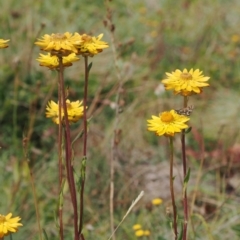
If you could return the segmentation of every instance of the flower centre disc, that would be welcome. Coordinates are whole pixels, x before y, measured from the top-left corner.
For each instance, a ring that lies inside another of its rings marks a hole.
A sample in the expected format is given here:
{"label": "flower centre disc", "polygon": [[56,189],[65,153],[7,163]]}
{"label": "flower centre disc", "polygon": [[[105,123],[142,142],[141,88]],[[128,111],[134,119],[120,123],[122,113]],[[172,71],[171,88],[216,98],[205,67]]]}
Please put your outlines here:
{"label": "flower centre disc", "polygon": [[55,33],[53,37],[52,35],[52,40],[55,41],[62,41],[66,40],[66,36],[62,34],[58,33],[56,35]]}
{"label": "flower centre disc", "polygon": [[161,116],[161,120],[164,122],[172,122],[174,119],[173,115],[169,112],[163,112]]}
{"label": "flower centre disc", "polygon": [[86,42],[90,42],[92,39],[92,37],[85,34],[82,35],[82,40],[84,40]]}
{"label": "flower centre disc", "polygon": [[192,75],[188,73],[182,73],[180,77],[182,78],[180,79],[187,80],[192,80]]}

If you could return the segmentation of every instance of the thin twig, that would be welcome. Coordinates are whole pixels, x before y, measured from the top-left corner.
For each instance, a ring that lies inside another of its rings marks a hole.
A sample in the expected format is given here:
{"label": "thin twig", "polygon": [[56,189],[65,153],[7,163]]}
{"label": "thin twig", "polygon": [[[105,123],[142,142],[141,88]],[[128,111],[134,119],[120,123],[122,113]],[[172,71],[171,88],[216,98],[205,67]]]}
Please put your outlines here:
{"label": "thin twig", "polygon": [[[118,80],[117,85],[115,85],[112,90],[116,91],[115,104],[116,104],[115,113],[115,119],[114,124],[113,135],[111,143],[111,149],[110,170],[110,193],[109,197],[110,213],[110,226],[113,240],[115,240],[114,229],[114,176],[115,172],[114,165],[115,163],[118,159],[117,153],[119,141],[119,134],[122,132],[118,129],[120,118],[119,119],[120,111],[120,100],[123,84],[123,80],[119,66],[118,56],[116,50],[116,45],[114,35],[114,29],[115,29],[114,25],[112,21],[112,13],[110,9],[107,5],[107,1],[105,1],[106,6],[107,10],[107,21],[105,25],[108,26],[110,34],[112,52],[113,52],[114,61],[116,72],[117,78]],[[115,87],[116,86],[116,89],[114,89]]]}
{"label": "thin twig", "polygon": [[34,182],[33,174],[32,170],[30,166],[30,159],[28,158],[27,149],[25,145],[24,146],[24,141],[23,139],[24,155],[25,159],[28,167],[30,180],[31,185],[34,199],[34,203],[36,215],[38,228],[40,240],[43,240],[42,230],[40,222],[39,205],[38,206],[37,195],[36,190]]}
{"label": "thin twig", "polygon": [[[201,150],[201,155],[200,166],[199,166],[196,180],[194,191],[193,191],[191,204],[190,211],[189,215],[192,216],[193,212],[194,205],[196,198],[199,186],[200,180],[201,180],[202,172],[204,161],[204,157],[205,147],[203,139],[201,138],[200,148]],[[192,224],[191,225],[194,233],[194,226],[192,221],[191,222]]]}

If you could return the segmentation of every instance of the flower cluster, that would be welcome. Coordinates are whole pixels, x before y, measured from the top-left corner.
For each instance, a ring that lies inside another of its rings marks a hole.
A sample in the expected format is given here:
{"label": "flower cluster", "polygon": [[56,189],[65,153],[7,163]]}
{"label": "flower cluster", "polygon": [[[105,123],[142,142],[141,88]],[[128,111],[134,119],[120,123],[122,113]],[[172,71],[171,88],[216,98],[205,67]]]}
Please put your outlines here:
{"label": "flower cluster", "polygon": [[[168,78],[163,80],[162,81],[166,90],[169,90],[173,89],[175,94],[179,94],[184,96],[185,98],[194,94],[199,94],[202,92],[202,88],[210,85],[206,82],[210,79],[202,75],[202,73],[199,69],[193,70],[192,68],[189,72],[186,68],[182,71],[178,70],[178,69],[171,73],[166,73]],[[184,110],[188,108],[177,110],[172,110],[161,113],[157,116],[152,116],[152,119],[148,120],[147,121],[148,130],[156,133],[156,135],[160,136],[164,135],[165,136],[172,137],[176,133],[178,133],[187,128],[188,128],[186,122],[190,120],[189,116],[192,111],[193,107],[190,107],[188,111]]]}
{"label": "flower cluster", "polygon": [[51,69],[59,69],[59,58],[62,57],[63,67],[67,67],[72,65],[72,63],[79,60],[75,55],[80,55],[93,57],[95,55],[101,52],[108,47],[107,43],[101,40],[103,36],[103,33],[96,37],[93,37],[86,34],[81,35],[75,32],[74,34],[67,32],[63,34],[59,33],[50,35],[46,34],[40,39],[34,43],[37,45],[44,51],[49,53],[46,55],[40,54],[40,56],[37,60],[39,61],[41,66],[47,67]]}
{"label": "flower cluster", "polygon": [[134,226],[133,224],[133,229],[135,232],[135,236],[140,237],[146,236],[150,236],[150,234],[151,234],[149,230],[143,230],[141,225],[139,224],[135,224]]}
{"label": "flower cluster", "polygon": [[18,222],[22,219],[20,217],[16,217],[12,218],[12,213],[10,213],[5,216],[0,214],[0,238],[4,238],[3,237],[8,235],[9,233],[13,233],[17,232],[18,228],[18,227],[22,226],[22,224]]}
{"label": "flower cluster", "polygon": [[[83,115],[83,109],[82,102],[78,101],[75,101],[71,102],[71,101],[67,99],[66,101],[68,118],[69,123],[76,123]],[[47,106],[46,109],[46,117],[48,118],[52,118],[52,119],[54,123],[59,124],[59,104],[58,104],[51,100],[52,101],[49,101]],[[61,108],[61,120],[65,119],[64,118],[64,111],[62,106]]]}

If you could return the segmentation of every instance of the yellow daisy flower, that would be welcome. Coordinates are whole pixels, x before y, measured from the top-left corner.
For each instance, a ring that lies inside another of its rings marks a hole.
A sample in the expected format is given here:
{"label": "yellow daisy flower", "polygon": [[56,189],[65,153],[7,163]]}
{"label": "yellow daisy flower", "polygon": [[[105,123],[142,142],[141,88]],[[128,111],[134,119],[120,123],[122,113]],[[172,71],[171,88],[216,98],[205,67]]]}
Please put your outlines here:
{"label": "yellow daisy flower", "polygon": [[144,230],[137,230],[135,233],[135,234],[137,237],[141,237],[144,236]]}
{"label": "yellow daisy flower", "polygon": [[101,40],[102,36],[103,38],[103,34],[100,34],[100,35],[96,37],[92,37],[86,34],[82,34],[84,35],[81,35],[82,39],[82,41],[78,47],[78,53],[83,55],[84,56],[91,56],[91,57],[103,51],[103,49],[108,48],[108,44],[106,42],[102,41]]}
{"label": "yellow daisy flower", "polygon": [[[82,100],[81,102],[79,101],[69,102],[71,101],[67,99],[66,102],[67,106],[67,110],[69,123],[74,123],[78,121],[83,115],[83,111]],[[59,104],[58,104],[51,100],[52,101],[49,101],[47,106],[46,109],[46,117],[48,118],[52,118],[53,122],[57,124],[59,124]],[[64,112],[62,107],[61,111],[61,115],[62,121],[64,118]]]}
{"label": "yellow daisy flower", "polygon": [[70,54],[71,53],[77,53],[78,51],[76,47],[76,45],[78,45],[82,42],[80,34],[76,33],[74,33],[74,35],[71,33],[67,32],[63,34],[58,33],[49,35],[47,34],[46,34],[41,38],[43,39],[38,39],[38,41],[34,43],[42,48],[41,49],[45,51],[50,52],[55,55],[56,53],[60,53],[66,56]]}
{"label": "yellow daisy flower", "polygon": [[138,230],[142,228],[143,227],[139,224],[135,224],[135,226],[134,224],[132,228],[134,229],[132,230]]}
{"label": "yellow daisy flower", "polygon": [[179,133],[180,132],[184,129],[188,128],[188,125],[184,123],[191,119],[189,118],[184,115],[180,115],[175,112],[175,110],[170,110],[172,111],[166,111],[160,114],[158,115],[160,116],[152,116],[152,119],[148,120],[147,119],[148,125],[148,131],[152,131],[156,133],[156,135],[161,136],[161,135],[168,136],[174,136],[175,133]]}
{"label": "yellow daisy flower", "polygon": [[18,231],[18,227],[23,226],[21,223],[18,222],[22,219],[19,217],[10,218],[12,217],[12,213],[10,213],[5,216],[0,214],[0,238],[2,238],[10,233],[14,233]]}
{"label": "yellow daisy flower", "polygon": [[11,40],[8,40],[0,39],[0,48],[7,48],[8,46],[8,42]]}
{"label": "yellow daisy flower", "polygon": [[160,198],[156,198],[152,200],[152,204],[154,205],[158,205],[162,204],[163,200]]}
{"label": "yellow daisy flower", "polygon": [[178,70],[178,69],[171,73],[166,73],[166,74],[168,78],[163,80],[162,81],[166,89],[166,90],[173,89],[175,93],[176,94],[180,94],[184,96],[188,96],[194,94],[198,94],[202,92],[202,88],[210,85],[206,82],[208,81],[210,77],[204,77],[199,69],[193,70],[192,68],[189,72],[186,68],[182,71]]}
{"label": "yellow daisy flower", "polygon": [[[59,60],[57,56],[55,55],[52,56],[49,52],[47,55],[41,54],[40,53],[40,57],[36,59],[36,60],[40,62],[40,66],[44,66],[49,68],[52,69],[58,69],[59,67]],[[67,67],[72,66],[72,63],[76,61],[80,60],[76,55],[75,53],[72,53],[67,56],[64,56],[62,62],[63,60],[63,67]]]}
{"label": "yellow daisy flower", "polygon": [[237,34],[233,34],[231,37],[231,42],[236,43],[240,42],[240,36]]}

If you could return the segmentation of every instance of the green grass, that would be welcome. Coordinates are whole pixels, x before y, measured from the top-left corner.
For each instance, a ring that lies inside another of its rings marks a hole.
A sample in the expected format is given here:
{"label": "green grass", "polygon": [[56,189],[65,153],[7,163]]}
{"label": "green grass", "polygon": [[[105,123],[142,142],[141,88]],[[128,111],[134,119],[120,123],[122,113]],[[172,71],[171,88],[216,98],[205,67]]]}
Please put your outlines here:
{"label": "green grass", "polygon": [[[90,125],[89,140],[89,160],[87,168],[84,235],[87,240],[96,239],[106,239],[110,236],[109,197],[109,167],[111,143],[114,128],[115,112],[110,103],[114,102],[116,93],[114,87],[118,83],[116,63],[124,82],[121,96],[123,107],[118,128],[122,130],[119,144],[118,159],[115,165],[115,226],[119,223],[133,201],[142,190],[146,191],[145,196],[130,214],[116,233],[117,239],[136,239],[131,226],[137,223],[141,224],[152,232],[150,239],[171,239],[170,218],[165,209],[170,206],[169,188],[165,187],[169,178],[160,178],[151,170],[168,161],[168,145],[166,140],[146,131],[146,119],[170,108],[179,109],[182,104],[181,97],[168,92],[156,95],[154,92],[167,72],[185,68],[200,68],[206,76],[211,76],[210,82],[211,86],[200,95],[191,97],[190,102],[195,107],[191,120],[193,131],[187,135],[187,142],[191,172],[189,187],[190,201],[194,190],[201,157],[201,140],[205,143],[204,162],[194,212],[192,222],[189,226],[189,239],[238,239],[237,231],[232,228],[239,223],[239,185],[235,184],[232,192],[226,192],[226,186],[230,180],[239,179],[239,159],[230,154],[229,149],[240,142],[239,133],[240,126],[239,103],[239,57],[240,41],[236,42],[231,41],[232,35],[239,34],[239,0],[227,1],[216,0],[168,1],[113,1],[106,4],[112,10],[112,16],[115,27],[115,45],[118,62],[114,62],[110,32],[102,25],[108,11],[104,1],[42,1],[12,0],[1,2],[1,38],[10,39],[9,48],[0,51],[0,147],[0,180],[2,192],[0,203],[0,214],[12,213],[21,216],[23,225],[19,232],[13,235],[13,239],[39,239],[33,197],[26,160],[23,153],[22,140],[29,130],[33,131],[31,136],[28,155],[33,173],[39,206],[41,224],[51,240],[58,239],[54,217],[57,199],[57,128],[50,120],[45,118],[45,105],[49,99],[57,100],[57,74],[39,66],[36,60],[40,51],[34,44],[36,37],[57,32],[84,32],[94,35],[104,33],[104,40],[109,42],[110,47],[91,59],[93,66],[90,74],[89,97],[89,107],[93,117]],[[83,61],[64,71],[71,99],[75,100],[83,98]],[[66,186],[64,202],[64,218],[66,239],[73,239],[73,220],[69,193]],[[161,207],[150,209],[149,204],[152,197],[161,197],[165,200]],[[81,161],[82,144],[80,139],[75,145],[75,162]],[[180,141],[178,137],[175,142],[176,146],[176,166],[181,172],[180,159]],[[158,183],[149,191],[151,181],[145,177],[151,173]],[[77,135],[82,126],[78,124],[72,126],[72,137]],[[181,218],[181,189],[177,194],[177,203]],[[34,125],[30,130],[29,123],[34,117]],[[97,95],[99,101],[95,104],[91,104]],[[232,159],[233,163],[229,165],[225,164]],[[176,181],[181,181],[181,177],[177,176]],[[41,23],[46,26],[41,30]]]}

